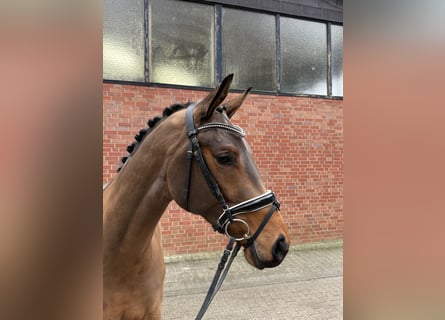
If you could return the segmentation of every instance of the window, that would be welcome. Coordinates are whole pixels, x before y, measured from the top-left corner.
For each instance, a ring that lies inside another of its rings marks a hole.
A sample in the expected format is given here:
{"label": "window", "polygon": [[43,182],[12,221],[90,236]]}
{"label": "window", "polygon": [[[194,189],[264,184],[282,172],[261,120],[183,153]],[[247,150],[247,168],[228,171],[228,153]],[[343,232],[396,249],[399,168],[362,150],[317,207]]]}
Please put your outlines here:
{"label": "window", "polygon": [[144,2],[139,0],[129,0],[125,1],[117,0],[105,0],[103,15],[103,78],[108,79],[134,81],[144,81],[144,66],[145,44],[144,39],[145,35],[144,26]]}
{"label": "window", "polygon": [[333,25],[331,27],[331,45],[332,67],[332,96],[343,96],[343,26]]}
{"label": "window", "polygon": [[149,66],[150,82],[209,87],[214,84],[214,32],[213,28],[214,22],[214,11],[212,6],[171,0],[151,0],[150,5],[150,16],[149,20],[150,30],[150,61]]}
{"label": "window", "polygon": [[326,24],[290,18],[281,18],[281,24],[280,28],[281,34],[281,49],[282,65],[281,72],[282,76],[281,83],[281,91],[288,93],[315,94],[316,95],[327,95],[327,47]]}
{"label": "window", "polygon": [[223,27],[222,41],[223,45],[222,52],[223,74],[235,73],[235,76],[232,84],[232,88],[245,89],[252,86],[255,90],[270,91],[276,91],[276,51],[275,28],[275,16],[253,12],[231,9],[224,9],[222,25]]}
{"label": "window", "polygon": [[[343,96],[343,27],[329,22],[312,21],[273,13],[259,12],[230,7],[223,4],[176,0],[104,0],[104,80],[204,87],[212,87],[227,74],[235,73],[232,88],[243,89],[250,87],[257,91],[282,94],[328,96]],[[322,3],[314,0],[314,5]]]}

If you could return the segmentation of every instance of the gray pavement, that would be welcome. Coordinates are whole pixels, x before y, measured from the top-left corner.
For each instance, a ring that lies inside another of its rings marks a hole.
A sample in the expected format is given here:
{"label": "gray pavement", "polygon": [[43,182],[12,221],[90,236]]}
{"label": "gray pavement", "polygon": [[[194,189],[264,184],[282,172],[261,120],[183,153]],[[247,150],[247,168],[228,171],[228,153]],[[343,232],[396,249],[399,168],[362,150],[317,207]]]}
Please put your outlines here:
{"label": "gray pavement", "polygon": [[[286,258],[280,266],[271,269],[257,270],[247,263],[241,250],[234,262],[221,289],[215,297],[203,319],[230,319],[253,320],[268,319],[292,319],[331,320],[343,318],[343,275],[342,242],[337,240],[332,242],[292,247]],[[194,319],[204,299],[217,267],[222,251],[206,255],[197,255],[166,257],[167,272],[164,290],[163,315],[163,320],[178,319]]]}

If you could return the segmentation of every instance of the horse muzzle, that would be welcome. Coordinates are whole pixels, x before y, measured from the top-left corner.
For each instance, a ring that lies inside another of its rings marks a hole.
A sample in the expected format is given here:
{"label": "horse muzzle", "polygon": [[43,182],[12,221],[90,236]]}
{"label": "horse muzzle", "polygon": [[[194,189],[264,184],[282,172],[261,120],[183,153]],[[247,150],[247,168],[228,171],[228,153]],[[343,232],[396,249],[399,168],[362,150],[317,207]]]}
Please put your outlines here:
{"label": "horse muzzle", "polygon": [[[281,233],[278,238],[273,245],[269,254],[264,253],[260,248],[254,243],[249,247],[245,249],[245,254],[247,261],[258,269],[271,268],[278,266],[283,261],[289,250],[289,244]],[[269,256],[269,258],[265,258],[265,256]]]}

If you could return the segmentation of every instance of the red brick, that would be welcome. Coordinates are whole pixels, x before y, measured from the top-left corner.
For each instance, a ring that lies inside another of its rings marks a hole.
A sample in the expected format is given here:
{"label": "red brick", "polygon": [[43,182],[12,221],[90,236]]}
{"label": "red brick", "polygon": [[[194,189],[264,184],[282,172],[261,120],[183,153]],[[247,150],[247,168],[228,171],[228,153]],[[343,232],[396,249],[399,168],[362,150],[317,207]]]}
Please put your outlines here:
{"label": "red brick", "polygon": [[[243,126],[247,133],[247,139],[251,146],[258,169],[266,187],[273,189],[282,203],[282,213],[291,234],[292,244],[342,238],[343,231],[343,175],[342,171],[343,151],[343,100],[282,96],[272,96],[251,94],[234,117],[232,122]],[[146,123],[148,119],[160,114],[164,108],[172,104],[198,100],[206,96],[207,91],[123,85],[104,83],[103,88],[103,124],[104,136],[103,159],[103,178],[105,183],[114,177],[122,156],[126,155],[126,146],[132,142],[134,136]],[[163,239],[166,255],[175,254],[221,250],[227,241],[225,237],[213,232],[211,226],[200,217],[184,211],[172,202],[160,220],[163,233]],[[229,98],[238,95],[231,93]]]}

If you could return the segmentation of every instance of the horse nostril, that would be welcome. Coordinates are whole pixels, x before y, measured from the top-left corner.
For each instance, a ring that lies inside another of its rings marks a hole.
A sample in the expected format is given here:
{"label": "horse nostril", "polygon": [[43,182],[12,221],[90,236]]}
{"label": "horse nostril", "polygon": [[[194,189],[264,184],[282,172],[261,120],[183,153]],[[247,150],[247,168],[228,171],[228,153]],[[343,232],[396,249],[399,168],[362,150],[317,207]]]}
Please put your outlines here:
{"label": "horse nostril", "polygon": [[280,261],[283,260],[287,253],[289,249],[289,246],[285,239],[285,237],[281,234],[280,234],[272,249],[272,254],[274,258],[276,261]]}

